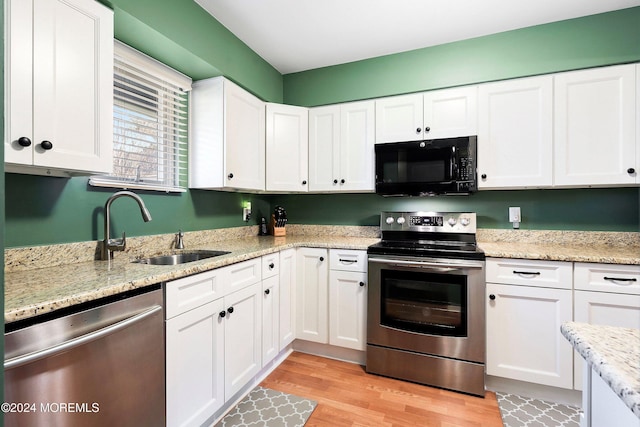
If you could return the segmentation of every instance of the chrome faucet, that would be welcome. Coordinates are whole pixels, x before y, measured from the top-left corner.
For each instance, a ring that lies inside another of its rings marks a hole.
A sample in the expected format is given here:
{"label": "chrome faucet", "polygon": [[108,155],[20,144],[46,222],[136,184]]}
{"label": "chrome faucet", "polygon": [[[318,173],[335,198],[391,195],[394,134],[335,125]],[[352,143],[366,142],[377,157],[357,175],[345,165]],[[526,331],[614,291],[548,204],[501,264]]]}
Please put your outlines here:
{"label": "chrome faucet", "polygon": [[184,233],[182,230],[178,230],[180,231],[174,236],[176,236],[175,245],[175,249],[183,249],[185,248],[184,243]]}
{"label": "chrome faucet", "polygon": [[101,256],[102,260],[111,260],[113,257],[113,251],[123,251],[126,247],[126,234],[123,232],[122,238],[114,239],[110,239],[110,209],[111,205],[115,199],[125,196],[133,198],[139,205],[143,220],[147,222],[152,220],[151,216],[142,199],[135,193],[128,191],[119,191],[110,196],[106,202],[104,210],[104,239],[102,243],[102,247]]}

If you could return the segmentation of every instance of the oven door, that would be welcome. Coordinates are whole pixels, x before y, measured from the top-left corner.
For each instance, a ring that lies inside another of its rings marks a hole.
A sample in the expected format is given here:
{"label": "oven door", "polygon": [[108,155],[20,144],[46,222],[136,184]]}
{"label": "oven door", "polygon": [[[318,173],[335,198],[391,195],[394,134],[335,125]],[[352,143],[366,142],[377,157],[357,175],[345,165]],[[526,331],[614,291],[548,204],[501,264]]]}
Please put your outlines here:
{"label": "oven door", "polygon": [[375,256],[371,255],[369,259],[368,328],[368,343],[375,345],[482,363],[485,361],[485,288],[484,261],[466,260],[451,260],[411,257]]}

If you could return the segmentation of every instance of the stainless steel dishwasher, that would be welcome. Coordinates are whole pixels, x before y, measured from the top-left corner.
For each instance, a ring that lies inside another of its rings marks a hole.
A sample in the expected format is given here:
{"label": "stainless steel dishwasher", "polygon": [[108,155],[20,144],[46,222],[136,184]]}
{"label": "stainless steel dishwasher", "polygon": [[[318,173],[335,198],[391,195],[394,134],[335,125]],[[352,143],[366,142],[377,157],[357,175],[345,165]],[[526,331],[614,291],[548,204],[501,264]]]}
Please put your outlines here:
{"label": "stainless steel dishwasher", "polygon": [[82,307],[80,311],[5,333],[5,402],[3,409],[6,426],[53,426],[57,427],[88,426],[148,426],[156,427],[165,425],[165,368],[163,298],[158,285],[149,291],[124,294]]}

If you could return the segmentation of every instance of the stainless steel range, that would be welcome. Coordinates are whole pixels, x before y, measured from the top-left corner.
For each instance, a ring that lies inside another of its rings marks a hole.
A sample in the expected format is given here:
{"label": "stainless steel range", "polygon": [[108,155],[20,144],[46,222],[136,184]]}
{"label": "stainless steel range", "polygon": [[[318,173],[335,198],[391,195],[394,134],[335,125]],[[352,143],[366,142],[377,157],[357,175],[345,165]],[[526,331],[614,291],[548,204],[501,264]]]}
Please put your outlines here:
{"label": "stainless steel range", "polygon": [[476,213],[426,212],[382,212],[381,217],[382,241],[368,248],[368,272],[369,278],[366,368],[368,372],[477,395],[484,396],[485,352],[485,255],[476,245]]}

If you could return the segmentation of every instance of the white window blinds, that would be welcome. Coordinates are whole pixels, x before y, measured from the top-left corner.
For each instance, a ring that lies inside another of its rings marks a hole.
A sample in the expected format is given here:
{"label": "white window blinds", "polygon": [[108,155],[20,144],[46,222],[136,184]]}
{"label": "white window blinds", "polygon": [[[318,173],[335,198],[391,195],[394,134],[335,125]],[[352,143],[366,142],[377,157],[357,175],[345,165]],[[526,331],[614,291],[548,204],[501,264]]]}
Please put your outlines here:
{"label": "white window blinds", "polygon": [[110,176],[91,177],[90,185],[124,188],[157,190],[172,192],[185,190],[187,178],[188,106],[188,92],[191,88],[191,79],[147,56],[121,43],[116,41],[114,54],[113,168],[113,172]]}

